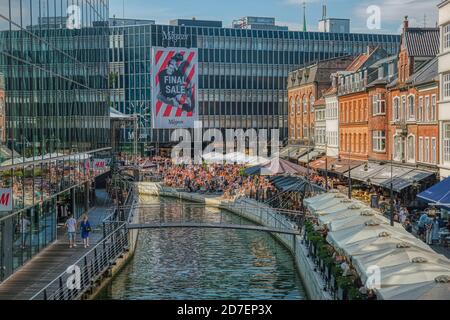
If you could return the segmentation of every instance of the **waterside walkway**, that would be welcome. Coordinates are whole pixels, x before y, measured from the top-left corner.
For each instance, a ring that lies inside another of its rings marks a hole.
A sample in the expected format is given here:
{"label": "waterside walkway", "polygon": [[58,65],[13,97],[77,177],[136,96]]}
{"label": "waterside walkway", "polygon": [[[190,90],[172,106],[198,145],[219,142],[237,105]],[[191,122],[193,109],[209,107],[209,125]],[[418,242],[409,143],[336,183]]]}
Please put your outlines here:
{"label": "waterside walkway", "polygon": [[[65,271],[68,267],[72,265],[90,250],[89,248],[85,249],[82,244],[79,235],[77,235],[78,247],[69,250],[67,237],[63,226],[58,226],[58,240],[40,253],[33,259],[4,282],[0,284],[0,300],[28,300],[43,288]],[[112,204],[107,194],[104,190],[97,190],[96,205],[89,213],[90,222],[93,228],[93,232],[91,235],[91,247],[100,241],[103,237],[102,222],[106,215]]]}

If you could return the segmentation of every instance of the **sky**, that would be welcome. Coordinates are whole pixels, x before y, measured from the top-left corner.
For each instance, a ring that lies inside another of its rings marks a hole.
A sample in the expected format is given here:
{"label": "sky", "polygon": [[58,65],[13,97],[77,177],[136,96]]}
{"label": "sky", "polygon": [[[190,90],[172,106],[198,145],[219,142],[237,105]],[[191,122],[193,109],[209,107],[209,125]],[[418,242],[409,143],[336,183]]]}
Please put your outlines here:
{"label": "sky", "polygon": [[[229,27],[234,19],[245,16],[262,16],[275,17],[278,25],[288,26],[292,30],[300,30],[303,22],[303,0],[190,0],[110,0],[110,16],[123,17],[125,12],[125,18],[151,19],[161,24],[167,24],[169,20],[179,18],[221,20],[225,27]],[[441,0],[306,0],[307,24],[309,31],[317,31],[318,23],[322,16],[322,5],[327,4],[328,17],[339,18],[351,18],[351,32],[364,33],[400,33],[402,23],[404,16],[409,15],[410,26],[424,27],[435,27],[438,13],[437,5]],[[369,29],[366,24],[372,12],[367,14],[367,9],[372,6],[377,6],[380,10],[380,29]],[[123,10],[123,1],[125,2],[125,10]]]}

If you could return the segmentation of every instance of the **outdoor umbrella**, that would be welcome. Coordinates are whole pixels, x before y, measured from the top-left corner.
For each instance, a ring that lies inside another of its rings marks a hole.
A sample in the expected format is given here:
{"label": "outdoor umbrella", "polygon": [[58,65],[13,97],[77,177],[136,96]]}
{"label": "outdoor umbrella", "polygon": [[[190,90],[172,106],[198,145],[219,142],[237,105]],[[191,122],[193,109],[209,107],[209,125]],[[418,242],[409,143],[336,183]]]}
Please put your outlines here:
{"label": "outdoor umbrella", "polygon": [[410,261],[405,263],[385,268],[381,268],[380,272],[381,276],[381,288],[377,291],[379,296],[385,300],[450,300],[450,267],[448,259],[440,260],[417,262]]}

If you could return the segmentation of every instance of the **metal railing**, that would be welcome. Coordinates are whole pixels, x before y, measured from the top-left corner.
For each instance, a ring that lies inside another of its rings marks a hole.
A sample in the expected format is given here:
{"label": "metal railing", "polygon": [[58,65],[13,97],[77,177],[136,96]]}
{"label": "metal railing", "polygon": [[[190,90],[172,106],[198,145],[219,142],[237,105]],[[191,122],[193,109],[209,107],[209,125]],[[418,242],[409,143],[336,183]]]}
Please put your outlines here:
{"label": "metal railing", "polygon": [[30,300],[75,300],[80,299],[87,292],[95,286],[103,277],[108,275],[109,270],[115,265],[117,259],[129,251],[129,233],[126,225],[133,219],[135,204],[135,196],[131,188],[126,201],[127,206],[123,209],[117,208],[103,220],[103,228],[104,236],[102,240],[92,249],[71,265],[62,273],[46,286],[33,296]]}
{"label": "metal railing", "polygon": [[32,297],[30,300],[76,300],[81,298],[83,294],[93,287],[96,283],[104,277],[108,270],[114,266],[116,260],[128,250],[128,233],[125,222],[122,225],[100,242],[92,249],[73,264],[67,268],[67,270],[61,274],[54,280]]}

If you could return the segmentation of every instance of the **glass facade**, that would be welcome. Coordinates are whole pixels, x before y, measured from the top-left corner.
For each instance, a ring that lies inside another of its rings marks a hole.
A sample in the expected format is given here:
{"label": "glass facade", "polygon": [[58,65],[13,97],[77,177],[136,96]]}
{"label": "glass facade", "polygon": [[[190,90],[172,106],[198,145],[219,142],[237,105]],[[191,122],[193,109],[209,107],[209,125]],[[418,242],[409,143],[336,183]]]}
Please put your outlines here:
{"label": "glass facade", "polygon": [[[273,30],[253,30],[201,27],[193,27],[158,25],[148,25],[111,27],[110,46],[110,78],[114,89],[111,92],[111,100],[117,110],[127,114],[138,113],[141,117],[140,126],[141,130],[140,143],[170,142],[170,130],[151,130],[151,121],[150,59],[152,46],[175,47],[194,47],[199,49],[199,89],[200,117],[205,128],[244,128],[266,129],[279,128],[281,138],[287,138],[288,123],[287,78],[289,72],[311,62],[352,54],[358,54],[366,51],[368,45],[380,45],[392,54],[398,52],[400,37],[395,35],[361,34],[341,34],[310,32],[296,32]],[[169,32],[179,37],[164,37]]]}
{"label": "glass facade", "polygon": [[76,198],[84,191],[77,191],[103,171],[95,171],[90,163],[93,158],[107,157],[110,152],[108,74],[108,47],[109,43],[107,21],[109,13],[107,0],[0,0],[0,128],[0,188],[12,189],[13,211],[0,212],[0,281],[12,274],[34,255],[56,239],[57,197],[68,193],[72,200],[72,209],[78,215],[81,201]]}

